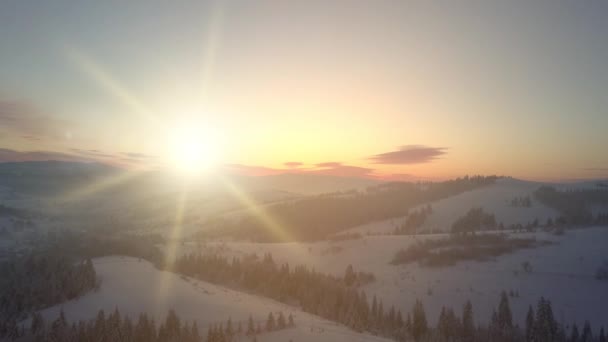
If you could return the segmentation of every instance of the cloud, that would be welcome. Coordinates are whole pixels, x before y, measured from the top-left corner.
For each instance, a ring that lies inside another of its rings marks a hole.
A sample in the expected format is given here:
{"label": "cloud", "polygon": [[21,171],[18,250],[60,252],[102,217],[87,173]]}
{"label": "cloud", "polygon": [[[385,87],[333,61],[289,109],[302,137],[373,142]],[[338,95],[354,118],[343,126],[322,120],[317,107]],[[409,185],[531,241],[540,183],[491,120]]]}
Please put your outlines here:
{"label": "cloud", "polygon": [[303,163],[299,162],[286,162],[283,164],[287,167],[291,168],[295,168],[299,167],[303,165]]}
{"label": "cloud", "polygon": [[61,120],[41,113],[33,106],[24,102],[0,100],[0,130],[8,132],[27,140],[34,141],[41,140],[41,138],[52,139],[64,139],[69,130],[69,125],[67,121]]}
{"label": "cloud", "polygon": [[346,165],[336,162],[319,163],[315,166],[323,165],[323,168],[289,168],[285,169],[264,167],[265,166],[257,166],[238,164],[228,164],[224,166],[230,171],[251,176],[263,176],[283,174],[322,175],[359,178],[374,178],[373,169],[369,168]]}
{"label": "cloud", "polygon": [[316,164],[317,167],[326,168],[333,168],[342,166],[342,163],[338,162],[322,162],[324,163],[320,163]]}
{"label": "cloud", "polygon": [[158,157],[156,156],[150,155],[142,153],[134,152],[123,152],[121,154],[129,158],[134,159],[153,159]]}
{"label": "cloud", "polygon": [[77,155],[82,156],[114,165],[133,167],[151,167],[156,165],[154,161],[157,157],[154,156],[136,152],[132,152],[110,153],[95,149],[88,149],[72,148],[69,150]]}
{"label": "cloud", "polygon": [[13,162],[36,161],[68,161],[89,162],[94,160],[86,157],[65,153],[60,152],[44,151],[19,151],[8,149],[0,149],[0,162]]}
{"label": "cloud", "polygon": [[39,141],[43,139],[40,138],[35,136],[29,135],[23,135],[20,137],[26,140],[33,141]]}
{"label": "cloud", "polygon": [[309,171],[306,173],[314,174],[334,176],[344,177],[363,178],[374,178],[373,173],[374,169],[370,168],[354,166],[346,165],[339,163],[322,163],[317,165],[325,164],[326,165],[333,165],[326,168],[315,170]]}
{"label": "cloud", "polygon": [[117,156],[97,150],[93,149],[85,150],[86,149],[72,148],[69,150],[79,155],[96,158],[109,158],[113,159],[118,157]]}
{"label": "cloud", "polygon": [[68,152],[46,151],[19,151],[8,149],[4,149],[0,148],[0,163],[5,162],[47,161],[85,162],[94,162],[111,165],[119,167],[140,167],[149,168],[157,165],[151,160],[143,160],[139,158],[133,158],[118,154],[106,153],[102,151],[94,149],[90,149],[70,148]]}
{"label": "cloud", "polygon": [[370,157],[369,160],[376,164],[417,164],[430,162],[447,153],[445,147],[430,147],[422,145],[408,145],[402,146],[399,150],[378,154]]}

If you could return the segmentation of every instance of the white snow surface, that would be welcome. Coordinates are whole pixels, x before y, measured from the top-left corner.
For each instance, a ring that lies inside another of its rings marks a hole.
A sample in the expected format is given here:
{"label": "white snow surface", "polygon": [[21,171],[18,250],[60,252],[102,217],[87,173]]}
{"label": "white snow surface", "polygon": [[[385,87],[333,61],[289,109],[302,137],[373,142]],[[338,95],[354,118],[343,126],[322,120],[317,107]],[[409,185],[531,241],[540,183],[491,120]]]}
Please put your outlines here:
{"label": "white snow surface", "polygon": [[[543,184],[539,183],[508,178],[496,180],[496,183],[433,202],[429,203],[434,211],[427,219],[423,226],[419,228],[419,232],[448,232],[453,222],[464,215],[472,208],[480,207],[490,214],[494,214],[498,223],[502,222],[506,226],[517,223],[524,225],[537,219],[544,224],[548,218],[554,219],[560,215],[557,211],[544,205],[536,200],[532,193]],[[348,230],[347,232],[357,232],[363,234],[380,234],[393,232],[394,228],[405,221],[405,217],[402,217],[365,224]],[[516,197],[524,197],[528,195],[533,202],[530,208],[509,206],[507,202]]]}
{"label": "white snow surface", "polygon": [[291,339],[297,341],[387,341],[374,336],[354,332],[343,326],[306,313],[296,308],[269,299],[236,291],[157,269],[151,264],[145,261],[129,257],[112,256],[95,259],[94,264],[97,273],[102,279],[101,289],[89,293],[77,299],[46,309],[41,312],[45,319],[52,320],[58,317],[60,310],[63,310],[68,320],[86,320],[94,318],[101,308],[108,314],[117,308],[123,315],[127,315],[136,320],[140,313],[145,312],[159,322],[164,320],[169,309],[174,309],[182,321],[196,321],[202,334],[206,334],[207,327],[214,324],[225,323],[230,317],[236,326],[240,320],[245,328],[250,313],[255,321],[264,322],[269,312],[282,312],[286,316],[293,314],[297,327],[263,334],[258,339],[262,341],[283,341]]}
{"label": "white snow surface", "polygon": [[[551,300],[556,318],[567,324],[588,320],[595,326],[608,324],[608,312],[605,308],[608,301],[608,281],[595,280],[594,274],[604,261],[608,260],[608,228],[602,227],[575,230],[567,230],[563,236],[557,236],[547,233],[528,233],[514,234],[518,237],[535,237],[540,240],[554,241],[551,245],[517,251],[512,254],[500,256],[496,260],[482,262],[472,261],[459,263],[454,266],[437,268],[420,267],[417,263],[395,266],[389,263],[397,251],[421,239],[431,239],[447,236],[443,234],[410,236],[366,236],[360,239],[332,243],[328,242],[308,243],[259,243],[235,242],[205,245],[205,251],[231,256],[271,253],[277,263],[289,262],[290,266],[305,264],[319,271],[342,276],[348,264],[352,264],[356,271],[373,272],[377,280],[364,288],[369,299],[374,295],[383,300],[385,309],[393,305],[404,313],[410,312],[416,299],[420,299],[425,305],[427,316],[431,324],[435,324],[442,306],[452,307],[459,313],[466,300],[471,300],[477,321],[486,322],[497,305],[501,290],[519,292],[519,297],[509,298],[516,321],[522,324],[529,304],[535,306],[541,295]],[[532,274],[522,274],[523,261],[529,261],[533,268]],[[190,245],[183,252],[196,250],[196,246]]]}

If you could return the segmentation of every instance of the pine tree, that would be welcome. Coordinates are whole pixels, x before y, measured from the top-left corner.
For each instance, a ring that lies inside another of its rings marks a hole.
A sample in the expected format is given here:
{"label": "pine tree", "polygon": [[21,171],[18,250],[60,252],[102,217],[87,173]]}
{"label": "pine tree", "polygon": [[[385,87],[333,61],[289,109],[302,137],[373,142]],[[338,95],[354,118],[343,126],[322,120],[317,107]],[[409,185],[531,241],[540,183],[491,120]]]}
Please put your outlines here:
{"label": "pine tree", "polygon": [[292,314],[290,313],[288,317],[288,323],[289,327],[294,327],[295,325],[294,319]]}
{"label": "pine tree", "polygon": [[396,320],[397,326],[397,328],[401,329],[404,325],[404,322],[403,317],[400,309],[399,311],[398,309],[397,314]]}
{"label": "pine tree", "polygon": [[494,310],[491,317],[490,323],[488,327],[488,333],[491,341],[498,341],[502,340],[501,335],[499,323],[498,316],[497,312]]}
{"label": "pine tree", "polygon": [[374,295],[373,297],[371,310],[372,324],[372,325],[377,326],[378,309],[378,305],[376,296]]}
{"label": "pine tree", "polygon": [[171,309],[168,313],[166,319],[165,323],[165,327],[167,335],[171,338],[178,337],[181,329],[181,323],[179,318],[175,312],[175,311]]}
{"label": "pine tree", "polygon": [[121,333],[121,340],[126,341],[132,341],[134,336],[134,328],[131,319],[127,316],[126,315],[122,321],[122,324],[120,329]]}
{"label": "pine tree", "polygon": [[438,320],[438,322],[437,329],[441,337],[446,340],[449,338],[449,325],[447,316],[446,309],[445,307],[442,307]]}
{"label": "pine tree", "polygon": [[201,339],[200,332],[199,334],[198,326],[196,321],[194,321],[191,329],[191,333],[192,341],[195,342],[199,342]]}
{"label": "pine tree", "polygon": [[509,304],[508,297],[505,291],[502,291],[501,297],[498,309],[498,326],[500,330],[500,336],[508,340],[512,340],[513,328],[512,315],[511,310]]}
{"label": "pine tree", "polygon": [[475,328],[473,316],[473,310],[471,302],[467,301],[463,307],[462,322],[462,341],[467,342],[473,341],[475,336]]}
{"label": "pine tree", "polygon": [[282,311],[281,313],[280,311],[279,316],[277,321],[278,329],[285,329],[286,327],[286,321],[284,316]]}
{"label": "pine tree", "polygon": [[44,320],[41,314],[37,312],[32,315],[32,318],[30,332],[34,335],[35,335],[39,332],[44,331]]}
{"label": "pine tree", "polygon": [[580,339],[578,328],[575,322],[572,327],[571,333],[570,342],[579,342],[579,337]]}
{"label": "pine tree", "polygon": [[103,310],[99,310],[96,318],[95,325],[95,336],[97,336],[100,340],[104,340],[106,335],[106,326],[105,328],[106,323],[105,314]]}
{"label": "pine tree", "polygon": [[593,338],[590,323],[589,321],[585,321],[581,337],[581,342],[592,342]]}
{"label": "pine tree", "polygon": [[255,331],[254,322],[252,317],[250,314],[248,321],[247,335],[251,335],[255,333]]}
{"label": "pine tree", "polygon": [[599,342],[607,342],[604,329],[603,326],[600,330],[599,339],[598,337]]}
{"label": "pine tree", "polygon": [[208,329],[207,336],[206,342],[213,342],[215,339],[215,335],[214,328],[210,326]]}
{"label": "pine tree", "polygon": [[418,300],[416,300],[413,309],[412,315],[413,319],[412,334],[416,341],[420,341],[422,337],[426,335],[428,331],[427,321],[425,312],[422,303]]}
{"label": "pine tree", "polygon": [[274,316],[272,312],[270,312],[267,319],[266,324],[266,331],[269,332],[274,331],[276,327],[275,320]]}
{"label": "pine tree", "polygon": [[354,272],[352,265],[349,264],[345,270],[344,281],[347,286],[349,286],[353,285],[356,280],[356,275]]}
{"label": "pine tree", "polygon": [[232,321],[230,317],[229,318],[227,322],[226,329],[225,331],[226,335],[226,336],[230,338],[231,337],[234,335],[234,329],[233,331]]}
{"label": "pine tree", "polygon": [[535,325],[534,316],[534,312],[532,306],[530,305],[527,313],[525,325],[525,333],[526,341],[528,342],[532,342],[534,339],[534,329],[535,331],[534,323]]}

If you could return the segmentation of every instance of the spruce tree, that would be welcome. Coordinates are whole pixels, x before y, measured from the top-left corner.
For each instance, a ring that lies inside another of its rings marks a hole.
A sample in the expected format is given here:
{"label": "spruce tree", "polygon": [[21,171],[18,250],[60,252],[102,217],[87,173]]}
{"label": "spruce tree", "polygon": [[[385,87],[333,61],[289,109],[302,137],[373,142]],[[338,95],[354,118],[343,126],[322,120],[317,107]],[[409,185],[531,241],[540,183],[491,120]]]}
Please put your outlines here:
{"label": "spruce tree", "polygon": [[499,332],[500,336],[507,340],[512,340],[513,328],[512,315],[507,295],[505,291],[502,291],[501,297],[498,309],[498,324]]}
{"label": "spruce tree", "polygon": [[277,321],[278,329],[282,329],[286,328],[286,322],[285,318],[282,311],[281,313],[280,311],[279,316]]}
{"label": "spruce tree", "polygon": [[270,312],[267,319],[266,324],[266,331],[269,332],[274,331],[276,327],[275,320],[274,316],[272,312]]}
{"label": "spruce tree", "polygon": [[578,328],[575,322],[572,327],[570,340],[568,341],[573,342],[579,342],[580,337],[579,334]]}
{"label": "spruce tree", "polygon": [[465,304],[463,308],[462,321],[462,340],[465,342],[469,342],[474,340],[475,334],[475,328],[473,316],[473,308],[469,299]]}
{"label": "spruce tree", "polygon": [[449,338],[449,324],[445,307],[442,307],[438,320],[438,322],[437,329],[441,337],[446,340]]}
{"label": "spruce tree", "polygon": [[419,300],[416,300],[413,309],[412,315],[413,319],[412,334],[416,341],[420,341],[422,337],[426,335],[428,331],[428,328],[426,316],[424,308],[422,304]]}
{"label": "spruce tree", "polygon": [[226,332],[226,336],[231,337],[234,335],[234,329],[233,331],[232,321],[230,317],[228,319],[225,332]]}
{"label": "spruce tree", "polygon": [[192,341],[197,342],[199,342],[201,339],[200,332],[199,334],[198,326],[196,321],[194,321],[192,326],[191,331]]}
{"label": "spruce tree", "polygon": [[250,315],[248,319],[248,322],[247,335],[251,335],[255,333],[255,332],[254,322],[252,316]]}
{"label": "spruce tree", "polygon": [[356,275],[354,272],[352,265],[349,264],[345,270],[344,281],[347,286],[349,286],[353,285],[356,279]]}
{"label": "spruce tree", "polygon": [[590,323],[589,321],[585,321],[581,337],[581,342],[592,342],[593,338]]}
{"label": "spruce tree", "polygon": [[534,339],[534,331],[535,327],[534,326],[535,322],[534,317],[534,312],[532,306],[530,305],[527,313],[525,325],[525,333],[526,341],[528,342],[532,342]]}

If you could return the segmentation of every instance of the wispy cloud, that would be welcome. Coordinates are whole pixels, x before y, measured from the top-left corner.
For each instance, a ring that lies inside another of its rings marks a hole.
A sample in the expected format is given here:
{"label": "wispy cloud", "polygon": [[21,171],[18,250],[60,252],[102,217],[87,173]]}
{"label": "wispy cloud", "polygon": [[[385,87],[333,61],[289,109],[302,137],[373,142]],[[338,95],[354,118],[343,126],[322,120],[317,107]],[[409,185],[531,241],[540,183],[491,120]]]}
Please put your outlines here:
{"label": "wispy cloud", "polygon": [[447,148],[443,147],[430,147],[422,145],[407,145],[402,147],[398,150],[374,155],[369,158],[374,164],[417,164],[430,162],[447,153]]}
{"label": "wispy cloud", "polygon": [[228,171],[229,171],[252,176],[263,176],[283,174],[287,173],[292,174],[326,175],[331,176],[347,177],[366,178],[374,178],[373,172],[374,170],[370,168],[347,165],[337,162],[328,162],[316,164],[314,168],[272,168],[261,166],[237,164],[229,164],[225,165]]}
{"label": "wispy cloud", "polygon": [[69,161],[88,162],[93,161],[93,159],[82,156],[71,154],[58,152],[46,151],[19,151],[8,149],[0,149],[0,162],[14,162],[37,161]]}
{"label": "wispy cloud", "polygon": [[159,157],[156,156],[147,154],[136,152],[123,152],[121,154],[129,158],[137,160],[151,159],[155,159]]}
{"label": "wispy cloud", "polygon": [[324,163],[320,163],[316,164],[317,167],[324,168],[330,168],[342,166],[342,163],[338,162],[322,162]]}
{"label": "wispy cloud", "polygon": [[374,177],[373,173],[374,169],[365,167],[347,165],[337,162],[326,162],[317,164],[317,166],[321,168],[314,170],[308,171],[308,173],[315,174],[335,176],[346,177],[368,178],[372,178]]}
{"label": "wispy cloud", "polygon": [[69,150],[71,151],[78,155],[90,157],[95,158],[116,158],[116,156],[112,154],[101,152],[103,151],[93,149],[85,150],[86,149],[72,148]]}
{"label": "wispy cloud", "polygon": [[303,163],[299,162],[285,162],[284,165],[289,168],[297,168],[303,165]]}
{"label": "wispy cloud", "polygon": [[9,149],[0,149],[0,162],[15,162],[38,161],[57,161],[80,162],[96,162],[116,166],[129,168],[130,167],[139,167],[150,168],[159,166],[155,160],[146,155],[146,159],[130,157],[120,153],[115,154],[93,149],[70,148],[67,152],[47,151],[42,150],[30,151],[20,151]]}

